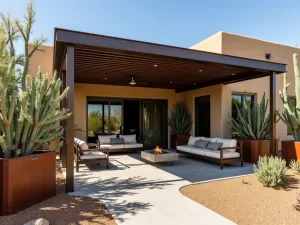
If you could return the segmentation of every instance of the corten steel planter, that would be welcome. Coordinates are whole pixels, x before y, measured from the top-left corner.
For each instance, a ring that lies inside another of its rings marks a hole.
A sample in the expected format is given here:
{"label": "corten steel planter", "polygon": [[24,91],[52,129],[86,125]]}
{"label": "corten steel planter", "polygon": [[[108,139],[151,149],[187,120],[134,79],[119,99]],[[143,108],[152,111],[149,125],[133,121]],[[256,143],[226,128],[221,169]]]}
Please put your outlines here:
{"label": "corten steel planter", "polygon": [[171,149],[172,149],[176,150],[176,146],[185,145],[187,145],[190,135],[171,135]]}
{"label": "corten steel planter", "polygon": [[6,159],[0,159],[0,180],[1,184],[0,189],[0,215],[2,216],[12,214],[45,200],[56,195],[56,152],[36,152],[36,154],[16,158]]}
{"label": "corten steel planter", "polygon": [[[270,140],[244,140],[244,139],[240,141],[243,141],[243,153],[244,161],[250,163],[257,163],[259,159],[259,156],[263,157],[264,155],[270,156]],[[279,154],[278,153],[278,142],[276,139],[276,144],[275,148],[276,150],[275,155]]]}
{"label": "corten steel planter", "polygon": [[281,157],[286,160],[287,165],[289,164],[292,159],[296,160],[300,162],[300,142],[299,142],[292,140],[281,141],[282,146],[282,150],[281,155],[282,153]]}

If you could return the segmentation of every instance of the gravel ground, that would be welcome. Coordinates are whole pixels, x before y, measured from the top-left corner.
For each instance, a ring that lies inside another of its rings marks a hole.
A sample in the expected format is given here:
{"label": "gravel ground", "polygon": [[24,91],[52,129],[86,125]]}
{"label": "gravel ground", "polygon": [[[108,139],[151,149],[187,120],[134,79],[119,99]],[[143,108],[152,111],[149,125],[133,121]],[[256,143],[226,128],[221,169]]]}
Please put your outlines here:
{"label": "gravel ground", "polygon": [[22,225],[27,222],[31,220],[39,218],[43,218],[49,221],[51,225],[65,225],[69,224],[80,225],[116,225],[116,224],[109,212],[105,206],[101,201],[84,197],[73,197],[68,195],[64,193],[64,189],[65,181],[59,165],[58,163],[57,178],[57,196],[49,199],[43,202],[26,209],[16,214],[4,217],[0,217],[0,225]]}
{"label": "gravel ground", "polygon": [[295,210],[292,205],[296,198],[296,192],[299,191],[300,183],[300,175],[291,170],[287,170],[286,177],[280,186],[277,189],[264,187],[258,181],[255,175],[227,180],[191,185],[182,188],[180,192],[187,197],[209,208],[223,216],[235,222],[240,225],[253,224],[258,225],[262,224],[283,225],[293,225],[300,224],[300,211]]}

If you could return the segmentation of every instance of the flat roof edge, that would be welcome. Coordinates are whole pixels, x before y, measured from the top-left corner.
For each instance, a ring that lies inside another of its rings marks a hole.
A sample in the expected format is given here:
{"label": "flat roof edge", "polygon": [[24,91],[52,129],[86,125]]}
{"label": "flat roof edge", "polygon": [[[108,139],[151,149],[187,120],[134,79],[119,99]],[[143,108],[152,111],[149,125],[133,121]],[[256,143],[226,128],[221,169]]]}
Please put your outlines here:
{"label": "flat roof edge", "polygon": [[278,73],[284,73],[287,69],[286,64],[262,61],[253,59],[244,58],[201,51],[192,49],[163,45],[152,43],[119,38],[75,31],[62,29],[60,28],[55,28],[56,35],[55,36],[55,41],[68,43],[73,44],[77,44],[120,50],[132,52],[142,53],[155,55],[159,55],[169,57],[180,58],[198,61],[216,63],[235,66],[245,67],[264,70],[270,71]]}

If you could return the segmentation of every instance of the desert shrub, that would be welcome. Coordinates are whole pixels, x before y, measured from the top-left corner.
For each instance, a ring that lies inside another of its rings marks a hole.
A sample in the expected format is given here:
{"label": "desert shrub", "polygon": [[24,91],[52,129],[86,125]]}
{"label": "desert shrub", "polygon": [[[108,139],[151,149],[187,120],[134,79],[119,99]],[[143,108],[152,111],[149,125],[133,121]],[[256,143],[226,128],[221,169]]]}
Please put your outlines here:
{"label": "desert shrub", "polygon": [[299,162],[295,160],[291,160],[289,165],[292,169],[296,170],[299,174],[300,170],[300,163]]}
{"label": "desert shrub", "polygon": [[278,185],[282,180],[282,178],[284,175],[286,171],[286,161],[283,159],[276,157],[270,156],[272,157],[263,156],[265,157],[259,157],[258,166],[258,168],[255,164],[254,167],[255,174],[259,182],[260,182],[265,186],[270,187],[274,187]]}

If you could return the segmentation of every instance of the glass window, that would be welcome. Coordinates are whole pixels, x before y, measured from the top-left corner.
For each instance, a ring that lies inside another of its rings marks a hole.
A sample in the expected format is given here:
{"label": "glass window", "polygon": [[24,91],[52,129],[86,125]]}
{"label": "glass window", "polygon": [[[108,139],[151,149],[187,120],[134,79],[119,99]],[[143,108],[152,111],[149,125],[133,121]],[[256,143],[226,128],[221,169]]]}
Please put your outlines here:
{"label": "glass window", "polygon": [[112,134],[110,133],[118,134],[120,133],[122,124],[122,103],[120,102],[98,101],[96,102],[89,102],[88,105],[88,137],[95,137],[96,134]]}
{"label": "glass window", "polygon": [[[232,94],[232,117],[237,120],[238,120],[238,115],[236,105],[240,108],[240,109],[244,107],[244,104],[246,108],[248,105],[253,106],[254,102],[254,95],[252,94]],[[234,130],[232,130],[232,137],[236,137],[238,136],[238,132]]]}

